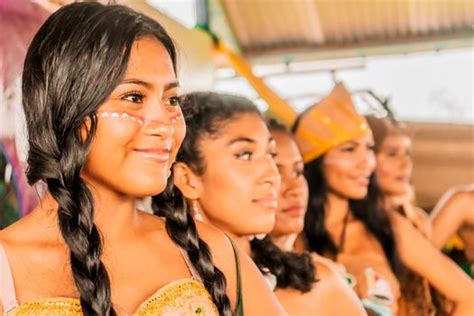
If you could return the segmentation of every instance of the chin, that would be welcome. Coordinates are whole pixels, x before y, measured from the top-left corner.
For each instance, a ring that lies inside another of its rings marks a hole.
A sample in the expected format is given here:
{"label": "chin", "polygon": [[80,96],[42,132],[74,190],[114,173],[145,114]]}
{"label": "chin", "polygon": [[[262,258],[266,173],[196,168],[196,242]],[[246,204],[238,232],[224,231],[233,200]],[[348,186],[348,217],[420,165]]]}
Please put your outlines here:
{"label": "chin", "polygon": [[368,194],[368,190],[362,190],[364,191],[350,192],[347,196],[350,198],[348,199],[356,200],[360,200],[364,199],[367,195]]}
{"label": "chin", "polygon": [[[255,234],[268,234],[273,230],[275,223],[274,219],[270,221],[266,221],[265,223],[261,222],[259,223],[261,224],[257,226],[259,227],[253,227],[249,230],[252,232],[248,234],[250,235]],[[259,222],[255,222],[253,223],[257,223]]]}
{"label": "chin", "polygon": [[164,182],[160,181],[159,183],[155,178],[155,181],[146,183],[141,182],[141,183],[135,185],[135,191],[131,194],[129,194],[135,197],[140,198],[149,196],[153,196],[157,195],[161,193],[165,190],[166,186],[166,181]]}
{"label": "chin", "polygon": [[303,229],[304,228],[300,225],[291,225],[285,224],[287,225],[275,225],[274,229],[272,230],[271,234],[277,236],[282,236],[287,235],[296,234],[300,233]]}

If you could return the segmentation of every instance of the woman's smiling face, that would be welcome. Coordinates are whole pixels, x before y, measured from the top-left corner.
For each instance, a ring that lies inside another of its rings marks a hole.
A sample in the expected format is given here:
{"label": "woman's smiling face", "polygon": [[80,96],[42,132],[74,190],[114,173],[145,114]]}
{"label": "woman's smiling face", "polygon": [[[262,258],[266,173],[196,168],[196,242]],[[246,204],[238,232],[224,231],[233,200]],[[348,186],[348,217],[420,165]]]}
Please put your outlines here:
{"label": "woman's smiling face", "polygon": [[157,40],[145,37],[136,41],[132,47],[129,61],[125,75],[122,81],[100,107],[97,114],[98,126],[86,163],[81,175],[85,180],[95,188],[99,187],[126,196],[140,197],[158,194],[164,190],[172,163],[185,135],[185,126],[178,99],[179,85],[174,70],[172,61],[165,47]]}
{"label": "woman's smiling face", "polygon": [[330,191],[333,193],[348,199],[362,199],[368,194],[369,177],[375,169],[376,164],[373,149],[373,138],[372,133],[368,133],[364,136],[360,137],[348,141],[327,151],[324,156],[323,163],[323,171],[326,182]]}
{"label": "woman's smiling face", "polygon": [[412,155],[411,156],[412,145],[410,137],[403,134],[394,134],[386,137],[383,141],[376,155],[377,162],[376,173],[378,182],[383,192],[389,195],[401,195],[409,193],[411,189],[410,181],[413,168]]}

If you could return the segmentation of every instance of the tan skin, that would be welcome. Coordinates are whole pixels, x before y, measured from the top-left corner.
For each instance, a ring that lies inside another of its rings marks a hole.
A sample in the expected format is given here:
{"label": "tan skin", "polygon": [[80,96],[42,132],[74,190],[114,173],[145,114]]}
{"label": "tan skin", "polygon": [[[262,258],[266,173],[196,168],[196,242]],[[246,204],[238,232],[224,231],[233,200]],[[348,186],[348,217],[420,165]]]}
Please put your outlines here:
{"label": "tan skin", "polygon": [[[424,278],[456,305],[453,315],[470,315],[474,307],[472,299],[474,295],[474,284],[457,266],[434,247],[403,217],[398,213],[390,212],[389,216],[392,225],[397,246],[401,259],[405,266]],[[366,136],[354,139],[333,148],[326,153],[323,164],[323,170],[329,190],[326,212],[325,224],[336,244],[340,244],[340,239],[344,218],[349,210],[349,199],[362,199],[367,193],[368,177],[375,168],[375,161],[374,154],[371,148],[373,142],[371,133]],[[366,267],[370,266],[383,275],[388,281],[397,299],[399,297],[397,280],[391,271],[389,264],[378,241],[366,230],[361,222],[353,218],[349,217],[343,251],[338,257],[338,261],[344,264],[349,272],[355,275],[358,282],[357,289],[359,296],[364,297],[367,290],[363,271]],[[397,305],[391,307],[396,312]]]}
{"label": "tan skin", "polygon": [[[99,107],[99,111],[126,111],[131,114],[146,117],[143,125],[117,119],[99,119],[97,132],[93,141],[91,151],[81,175],[93,193],[96,215],[94,221],[103,236],[104,248],[102,258],[111,280],[112,301],[118,315],[130,315],[145,301],[159,289],[173,281],[192,277],[177,246],[172,242],[166,232],[163,220],[153,215],[137,210],[134,206],[135,199],[159,193],[164,189],[172,162],[185,135],[184,120],[172,121],[181,111],[177,102],[178,86],[171,60],[164,46],[154,39],[142,38],[134,43],[125,77],[103,104]],[[72,278],[69,260],[69,251],[61,236],[57,222],[57,204],[48,192],[39,205],[27,216],[0,232],[0,242],[5,248],[11,267],[19,304],[35,300],[57,297],[77,298],[79,294]],[[210,245],[215,263],[226,275],[228,283],[228,294],[233,306],[235,302],[236,271],[234,261],[227,259],[234,256],[230,243],[222,233],[208,225],[198,223],[199,235]],[[260,308],[274,308],[271,296],[244,284],[244,300],[249,302],[246,307],[249,313],[255,313],[251,303],[258,294]],[[261,278],[251,261],[242,255],[242,273],[250,283]]]}
{"label": "tan skin", "polygon": [[377,178],[380,188],[384,194],[385,198],[386,209],[393,210],[402,209],[404,214],[422,234],[431,239],[431,223],[428,214],[421,209],[414,206],[414,195],[413,188],[410,182],[413,168],[412,153],[412,143],[411,139],[408,135],[401,133],[393,133],[384,138],[376,154],[376,172]]}
{"label": "tan skin", "polygon": [[[273,155],[275,144],[261,117],[253,113],[246,113],[237,116],[221,126],[219,133],[210,137],[204,135],[198,144],[200,154],[203,158],[204,173],[200,175],[194,172],[189,166],[182,162],[177,162],[174,166],[174,181],[193,206],[198,208],[203,221],[217,227],[233,238],[243,253],[247,253],[241,256],[249,259],[250,252],[249,235],[270,232],[274,224],[278,190],[280,178],[273,160]],[[258,280],[248,280],[244,275],[243,284],[250,288],[257,294],[245,300],[245,315],[249,305],[253,303],[258,312],[249,312],[250,315],[281,315],[286,314],[261,276]],[[261,295],[271,295],[276,305],[264,307],[261,303]]]}
{"label": "tan skin", "polygon": [[434,209],[430,216],[433,228],[433,242],[436,247],[440,248],[453,236],[457,233],[463,241],[467,258],[470,262],[474,262],[474,185],[467,185],[453,188],[446,193],[440,200]]}
{"label": "tan skin", "polygon": [[[272,135],[276,141],[277,154],[275,159],[281,178],[281,183],[278,201],[279,206],[276,215],[276,224],[270,235],[278,246],[286,251],[294,251],[294,242],[297,235],[303,230],[305,214],[308,202],[308,186],[303,174],[304,163],[298,148],[292,136],[285,132],[273,131]],[[278,289],[274,292],[290,315],[367,315],[354,291],[350,288],[342,277],[335,269],[334,264],[329,260],[313,254],[313,261],[317,274],[318,281],[314,283],[311,291],[303,293],[295,289]]]}

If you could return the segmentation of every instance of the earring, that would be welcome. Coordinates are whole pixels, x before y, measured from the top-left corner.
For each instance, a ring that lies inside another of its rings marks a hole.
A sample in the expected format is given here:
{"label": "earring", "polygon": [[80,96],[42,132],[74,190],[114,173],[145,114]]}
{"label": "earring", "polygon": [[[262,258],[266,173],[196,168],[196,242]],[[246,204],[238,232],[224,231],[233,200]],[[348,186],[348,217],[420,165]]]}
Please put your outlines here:
{"label": "earring", "polygon": [[265,239],[266,235],[267,234],[263,233],[261,234],[249,235],[248,237],[249,241],[251,241],[255,239],[260,240],[261,240]]}
{"label": "earring", "polygon": [[198,202],[198,200],[192,200],[191,205],[193,216],[194,219],[199,221],[203,221],[203,219],[201,213],[199,209]]}

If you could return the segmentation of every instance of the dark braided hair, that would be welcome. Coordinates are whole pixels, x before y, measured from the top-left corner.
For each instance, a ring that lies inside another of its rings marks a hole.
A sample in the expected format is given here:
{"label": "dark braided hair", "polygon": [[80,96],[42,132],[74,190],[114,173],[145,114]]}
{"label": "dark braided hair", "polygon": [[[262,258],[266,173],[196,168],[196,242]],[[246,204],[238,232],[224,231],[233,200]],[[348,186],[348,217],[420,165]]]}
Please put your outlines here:
{"label": "dark braided hair", "polygon": [[[224,124],[235,119],[244,114],[253,113],[263,118],[257,108],[250,100],[238,96],[208,92],[196,92],[185,96],[182,106],[187,128],[187,134],[178,154],[177,160],[185,163],[197,174],[202,175],[205,171],[204,159],[200,150],[200,142],[203,137],[217,137]],[[272,242],[268,236],[264,240],[255,239],[251,241],[252,255],[254,261],[264,274],[268,268],[277,278],[277,286],[282,288],[293,287],[305,292],[310,290],[315,278],[310,256],[284,252]]]}
{"label": "dark braided hair", "polygon": [[[82,310],[85,315],[116,315],[111,300],[110,278],[101,260],[102,244],[100,234],[94,222],[94,201],[90,190],[81,178],[80,173],[85,163],[97,126],[96,111],[122,80],[127,68],[131,47],[136,40],[145,37],[154,38],[162,44],[168,52],[176,73],[176,51],[172,40],[159,23],[124,6],[107,6],[97,3],[75,3],[63,7],[50,16],[35,36],[27,52],[23,76],[23,104],[27,123],[29,147],[27,177],[30,185],[40,181],[46,182],[49,191],[58,204],[58,224],[63,237],[70,250],[70,262],[73,278],[79,293]],[[205,263],[212,265],[208,249],[197,238],[197,233],[190,234],[191,241],[186,242],[182,233],[195,230],[192,220],[184,221],[179,210],[176,215],[169,209],[161,213],[167,218],[168,232],[173,240],[188,251],[191,259],[207,286],[218,284],[217,288],[221,291],[226,279],[217,271],[210,280],[209,269],[205,269]],[[215,291],[212,296],[220,311],[227,311],[225,293]],[[194,247],[197,242],[203,254],[197,255]],[[86,131],[86,136],[80,134],[81,129]],[[177,208],[180,203],[173,203]]]}
{"label": "dark braided hair", "polygon": [[209,247],[203,240],[199,238],[195,223],[191,215],[188,211],[186,202],[181,192],[174,186],[171,175],[168,180],[167,186],[164,192],[152,198],[152,207],[155,215],[166,217],[166,228],[168,233],[172,240],[182,248],[187,254],[194,267],[201,277],[204,283],[204,285],[211,295],[213,300],[217,307],[220,315],[232,315],[229,299],[226,294],[226,280],[224,274],[213,264],[212,257]]}

